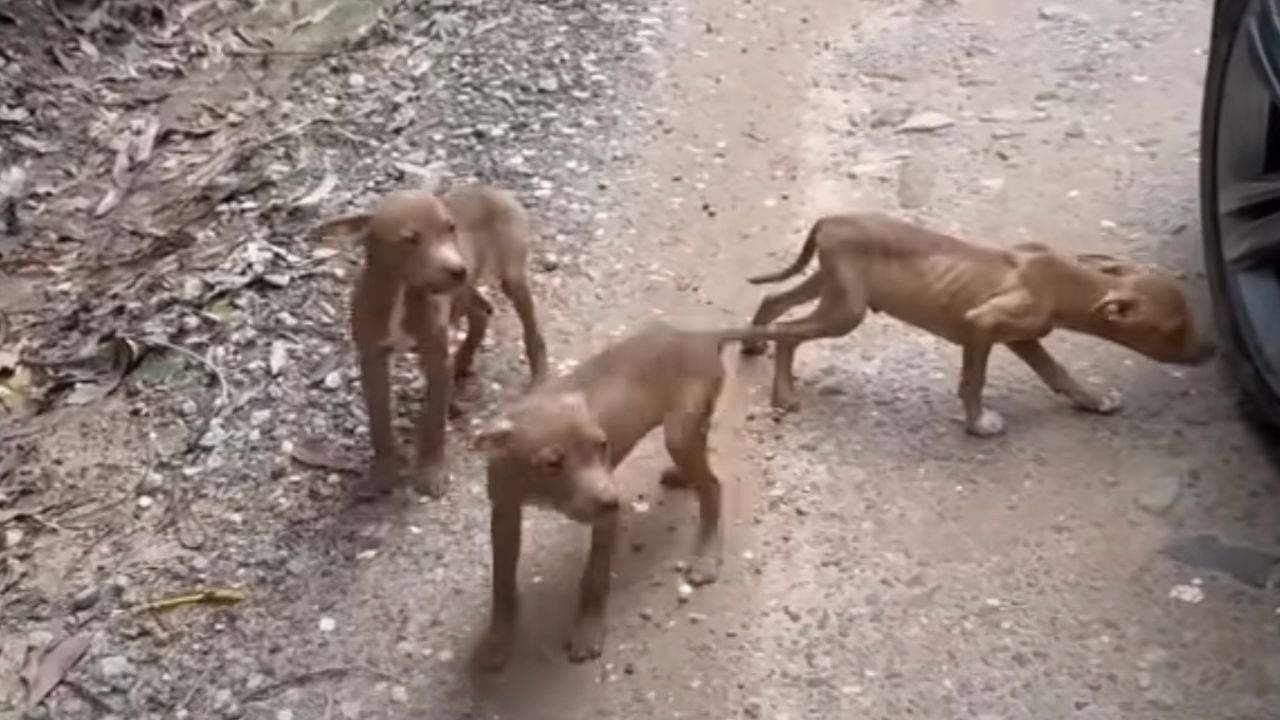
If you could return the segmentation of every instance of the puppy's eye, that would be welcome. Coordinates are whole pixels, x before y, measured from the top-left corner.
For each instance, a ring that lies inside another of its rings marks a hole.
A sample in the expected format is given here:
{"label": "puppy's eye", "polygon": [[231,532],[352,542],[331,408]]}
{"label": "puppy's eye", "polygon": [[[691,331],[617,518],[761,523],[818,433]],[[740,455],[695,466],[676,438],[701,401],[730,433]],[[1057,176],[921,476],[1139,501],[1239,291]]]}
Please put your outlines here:
{"label": "puppy's eye", "polygon": [[609,444],[607,438],[600,438],[597,442],[597,448],[598,452],[602,455],[607,456],[609,452]]}
{"label": "puppy's eye", "polygon": [[446,223],[446,232],[452,233],[456,231],[456,226],[454,222],[450,221]]}

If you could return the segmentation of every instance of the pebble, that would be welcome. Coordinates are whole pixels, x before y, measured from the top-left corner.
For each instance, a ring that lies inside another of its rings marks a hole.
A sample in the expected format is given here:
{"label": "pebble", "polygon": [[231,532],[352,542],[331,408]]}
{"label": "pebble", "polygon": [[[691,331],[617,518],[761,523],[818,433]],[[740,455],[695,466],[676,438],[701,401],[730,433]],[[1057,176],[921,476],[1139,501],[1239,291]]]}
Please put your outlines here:
{"label": "pebble", "polygon": [[677,598],[680,603],[686,603],[691,599],[695,589],[688,582],[681,582],[677,588]]}
{"label": "pebble", "polygon": [[336,620],[330,617],[325,617],[320,619],[318,626],[321,632],[333,632],[336,628]]}
{"label": "pebble", "polygon": [[207,430],[201,436],[198,443],[202,448],[209,449],[213,449],[218,447],[226,441],[228,437],[228,433],[222,426],[220,420],[215,418],[211,421]]}
{"label": "pebble", "polygon": [[404,704],[408,703],[409,699],[407,689],[401,685],[395,685],[391,687],[390,695],[393,701],[397,703]]}
{"label": "pebble", "polygon": [[1171,474],[1147,479],[1135,500],[1138,507],[1149,514],[1159,517],[1166,514],[1177,504],[1182,492],[1182,478],[1175,474]]}
{"label": "pebble", "polygon": [[911,116],[897,128],[899,132],[934,132],[954,125],[955,120],[946,114],[933,111],[924,111]]}
{"label": "pebble", "polygon": [[1065,5],[1053,4],[1041,6],[1039,10],[1039,18],[1054,22],[1072,19],[1072,10]]}
{"label": "pebble", "polygon": [[137,674],[136,669],[128,659],[122,656],[107,656],[99,660],[99,670],[103,680],[116,689],[126,690],[132,686]]}
{"label": "pebble", "polygon": [[343,379],[342,370],[334,370],[325,376],[323,383],[324,387],[331,390],[336,390],[342,386]]}
{"label": "pebble", "polygon": [[95,586],[86,588],[77,593],[71,600],[71,609],[75,612],[81,612],[89,609],[96,605],[100,596],[99,588]]}

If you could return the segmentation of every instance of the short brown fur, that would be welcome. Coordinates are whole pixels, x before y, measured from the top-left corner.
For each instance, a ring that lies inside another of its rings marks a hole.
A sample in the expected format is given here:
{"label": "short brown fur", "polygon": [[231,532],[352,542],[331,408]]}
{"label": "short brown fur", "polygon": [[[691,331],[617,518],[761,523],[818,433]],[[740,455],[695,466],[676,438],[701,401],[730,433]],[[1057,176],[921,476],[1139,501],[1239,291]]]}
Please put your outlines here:
{"label": "short brown fur", "polygon": [[[524,343],[534,383],[546,374],[546,351],[526,275],[530,236],[526,214],[512,195],[492,187],[469,185],[439,196],[423,190],[398,190],[385,196],[371,212],[332,219],[319,226],[320,233],[343,231],[361,236],[365,249],[365,262],[352,293],[351,329],[358,356],[374,454],[373,468],[357,493],[366,497],[386,492],[400,483],[400,461],[392,428],[392,403],[388,366],[391,352],[416,350],[428,385],[416,430],[417,462],[414,486],[433,497],[443,496],[447,485],[444,433],[455,381],[470,374],[474,356],[486,332],[492,306],[479,290],[478,283],[495,278],[515,307],[524,329]],[[467,333],[451,362],[447,335],[451,319],[467,318]]]}
{"label": "short brown fur", "polygon": [[[798,408],[792,368],[797,346],[812,339],[845,335],[861,324],[867,310],[882,312],[962,346],[963,362],[959,391],[969,432],[982,436],[999,434],[1004,426],[1001,416],[981,404],[991,347],[1004,343],[1055,392],[1068,396],[1079,409],[1108,414],[1121,407],[1118,393],[1099,394],[1077,383],[1039,342],[1055,329],[1062,328],[1101,337],[1163,362],[1198,365],[1214,355],[1214,345],[1199,335],[1180,285],[1169,275],[1143,271],[1102,254],[1068,258],[1039,243],[1025,243],[1006,250],[976,245],[909,223],[874,213],[826,216],[814,224],[797,259],[783,271],[748,279],[753,283],[777,282],[798,274],[817,254],[819,270],[791,289],[764,297],[751,323],[791,334],[777,343],[772,405],[788,411]],[[772,324],[790,308],[817,299],[819,305],[805,318]],[[744,353],[763,352],[761,341],[744,344]]]}
{"label": "short brown fur", "polygon": [[583,661],[600,655],[604,634],[603,615],[610,582],[610,565],[617,532],[619,496],[612,471],[651,430],[661,425],[673,466],[663,474],[663,484],[693,487],[699,499],[700,523],[695,555],[688,572],[689,583],[703,584],[715,581],[721,562],[720,512],[722,487],[707,458],[707,441],[711,419],[725,377],[720,350],[730,340],[778,337],[767,329],[701,332],[681,330],[656,321],[584,362],[572,373],[548,381],[523,399],[501,420],[477,439],[476,446],[488,454],[488,490],[492,511],[493,607],[490,627],[475,658],[483,669],[496,670],[506,663],[515,626],[517,611],[516,567],[520,550],[522,509],[526,505],[545,506],[592,527],[591,546],[580,588],[577,616],[567,649],[572,660]]}

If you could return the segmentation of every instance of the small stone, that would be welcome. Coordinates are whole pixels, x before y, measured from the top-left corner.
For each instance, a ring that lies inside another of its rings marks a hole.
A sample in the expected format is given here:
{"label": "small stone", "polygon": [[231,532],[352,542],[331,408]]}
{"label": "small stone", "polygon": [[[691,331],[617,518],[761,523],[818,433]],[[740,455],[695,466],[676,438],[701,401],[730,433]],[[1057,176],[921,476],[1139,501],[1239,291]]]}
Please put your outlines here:
{"label": "small stone", "polygon": [[154,499],[150,496],[144,495],[137,498],[136,503],[139,508],[144,510],[148,509],[154,505]]}
{"label": "small stone", "polygon": [[1173,474],[1151,478],[1146,481],[1135,500],[1136,504],[1144,511],[1158,517],[1167,514],[1176,504],[1180,498],[1183,484],[1180,476]]}
{"label": "small stone", "polygon": [[10,528],[5,530],[4,539],[5,543],[4,548],[14,548],[22,541],[25,536],[24,531],[18,528]]}
{"label": "small stone", "polygon": [[271,347],[269,359],[269,370],[272,376],[278,377],[286,366],[287,360],[287,347],[282,341],[274,341]]}
{"label": "small stone", "polygon": [[367,80],[362,74],[354,73],[347,78],[348,85],[352,88],[357,89],[365,87]]}
{"label": "small stone", "polygon": [[343,382],[343,375],[341,370],[334,370],[325,376],[323,383],[324,387],[331,390],[335,390],[341,387]]}
{"label": "small stone", "polygon": [[409,700],[407,689],[401,685],[393,685],[390,690],[390,695],[393,701],[400,704],[406,704]]}
{"label": "small stone", "polygon": [[133,684],[137,675],[136,669],[128,659],[122,656],[107,656],[99,660],[99,670],[101,677],[106,683],[119,690],[128,690]]}
{"label": "small stone", "polygon": [[208,429],[201,436],[198,443],[202,448],[209,449],[217,448],[227,440],[228,434],[222,425],[220,419],[216,418],[210,421]]}
{"label": "small stone", "polygon": [[538,81],[538,90],[545,93],[556,93],[560,88],[559,80],[552,76],[545,76]]}
{"label": "small stone", "polygon": [[81,612],[89,609],[96,605],[100,596],[100,592],[98,587],[94,586],[83,589],[74,596],[71,601],[71,608],[73,612]]}
{"label": "small stone", "polygon": [[906,106],[896,106],[879,109],[873,112],[870,118],[869,123],[872,128],[893,127],[899,126],[907,120],[911,115],[911,108]]}
{"label": "small stone", "polygon": [[294,720],[294,713],[289,709],[282,709],[276,712],[276,720]]}
{"label": "small stone", "polygon": [[694,589],[688,582],[681,582],[677,588],[677,598],[680,603],[686,603],[693,597]]}
{"label": "small stone", "polygon": [[654,612],[648,608],[644,608],[639,611],[639,616],[643,621],[648,622],[653,621],[654,617]]}
{"label": "small stone", "polygon": [[897,128],[899,132],[934,132],[954,125],[954,119],[942,113],[933,111],[924,111],[911,116]]}
{"label": "small stone", "polygon": [[1056,22],[1070,19],[1072,16],[1072,11],[1067,6],[1056,4],[1040,6],[1039,15],[1041,19]]}
{"label": "small stone", "polygon": [[33,649],[42,649],[50,645],[54,638],[53,633],[43,630],[36,630],[31,632],[27,636],[27,647]]}
{"label": "small stone", "polygon": [[1064,135],[1069,138],[1077,139],[1085,137],[1085,130],[1082,123],[1079,121],[1071,121],[1064,129]]}
{"label": "small stone", "polygon": [[336,619],[329,617],[325,617],[320,619],[318,626],[321,632],[333,632],[336,628]]}
{"label": "small stone", "polygon": [[1004,123],[1017,121],[1020,116],[1017,110],[1009,108],[1000,108],[980,116],[979,120],[983,122],[999,122]]}

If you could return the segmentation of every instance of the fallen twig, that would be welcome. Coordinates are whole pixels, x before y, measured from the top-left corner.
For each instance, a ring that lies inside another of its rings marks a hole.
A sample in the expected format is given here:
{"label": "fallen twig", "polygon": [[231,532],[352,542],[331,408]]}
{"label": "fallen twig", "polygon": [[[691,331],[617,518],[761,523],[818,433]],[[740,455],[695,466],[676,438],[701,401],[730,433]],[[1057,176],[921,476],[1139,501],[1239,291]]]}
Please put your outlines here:
{"label": "fallen twig", "polygon": [[259,702],[267,699],[287,689],[319,680],[326,679],[340,678],[351,674],[363,672],[383,680],[396,683],[399,679],[387,672],[365,666],[339,666],[308,671],[288,677],[278,682],[265,686],[247,694],[242,699],[242,703]]}
{"label": "fallen twig", "polygon": [[243,592],[235,589],[227,588],[219,588],[176,596],[148,603],[139,608],[138,612],[162,612],[186,605],[203,603],[216,604],[233,604],[243,601],[245,597]]}

